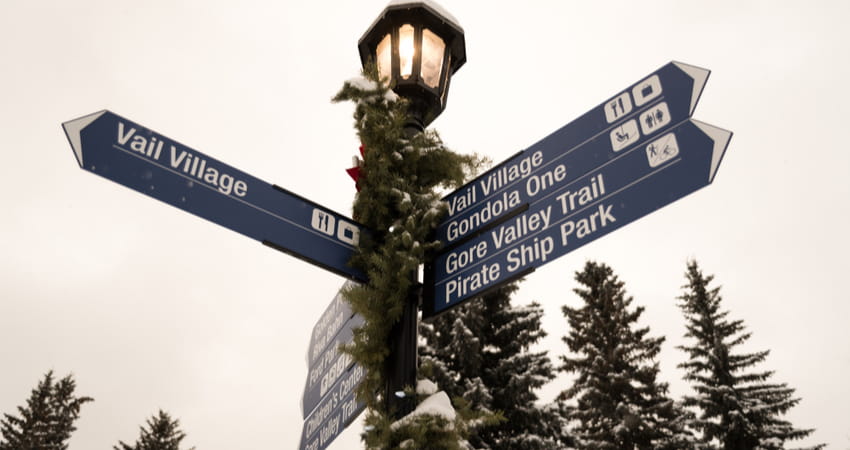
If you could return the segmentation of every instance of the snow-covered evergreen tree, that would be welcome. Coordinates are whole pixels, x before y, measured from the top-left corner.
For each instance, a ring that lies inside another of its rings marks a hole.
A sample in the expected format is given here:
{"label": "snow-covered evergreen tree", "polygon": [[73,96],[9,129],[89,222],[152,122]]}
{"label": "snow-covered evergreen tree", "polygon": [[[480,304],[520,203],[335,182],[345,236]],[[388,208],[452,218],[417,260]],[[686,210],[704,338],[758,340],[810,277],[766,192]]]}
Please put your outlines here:
{"label": "snow-covered evergreen tree", "polygon": [[368,431],[364,436],[368,448],[394,448],[404,442],[407,448],[450,448],[459,445],[462,424],[444,423],[446,416],[419,415],[415,421],[405,421],[403,426],[392,426],[394,420],[381,395],[387,385],[386,362],[390,352],[388,339],[392,328],[400,319],[404,303],[409,297],[413,284],[412,275],[426,259],[426,254],[438,248],[439,242],[429,240],[429,236],[446,210],[436,189],[458,187],[480,162],[475,157],[458,155],[445,147],[436,132],[429,130],[413,135],[406,130],[408,102],[394,94],[385,83],[378,81],[376,67],[364,69],[364,76],[346,82],[334,101],[353,101],[356,105],[354,116],[356,129],[364,150],[358,183],[359,190],[353,206],[353,217],[372,232],[361,236],[357,252],[351,264],[363,270],[369,277],[369,283],[357,286],[344,293],[353,310],[365,318],[365,326],[355,331],[353,344],[345,350],[368,372],[358,389],[358,397],[366,402],[368,409],[366,421]]}
{"label": "snow-covered evergreen tree", "polygon": [[472,430],[469,442],[474,449],[552,449],[563,448],[565,444],[559,415],[556,408],[536,405],[538,398],[535,391],[554,378],[554,368],[545,352],[531,352],[530,347],[546,335],[541,328],[542,308],[536,302],[526,306],[511,306],[511,296],[517,289],[516,284],[511,284],[464,304],[437,317],[432,322],[419,327],[427,345],[421,347],[422,363],[431,369],[433,377],[450,396],[462,398],[467,406],[474,411],[497,412],[503,419],[495,423],[489,421]]}
{"label": "snow-covered evergreen tree", "polygon": [[813,429],[798,429],[780,417],[801,400],[793,397],[794,390],[785,384],[768,383],[774,372],[753,370],[754,366],[764,361],[770,352],[738,353],[735,348],[748,340],[751,334],[746,331],[742,320],[728,320],[728,311],[721,311],[720,287],[709,287],[713,277],[703,275],[696,262],[691,260],[687,266],[685,291],[679,305],[687,319],[687,332],[685,336],[693,341],[692,345],[678,347],[689,355],[688,361],[679,365],[686,370],[686,380],[691,382],[695,395],[685,397],[685,403],[701,411],[693,425],[703,433],[702,438],[707,448],[717,448],[729,450],[748,449],[778,450],[784,448],[786,441],[803,438],[812,433]]}
{"label": "snow-covered evergreen tree", "polygon": [[574,385],[561,393],[559,398],[565,402],[566,417],[573,425],[572,431],[579,449],[692,449],[694,438],[687,428],[688,412],[667,396],[668,385],[658,380],[659,366],[655,361],[665,337],[649,337],[649,327],[638,328],[637,323],[645,308],[641,307],[631,308],[632,298],[626,296],[624,285],[607,265],[588,262],[575,279],[583,286],[574,290],[583,299],[583,306],[576,308],[566,306],[562,308],[570,327],[568,335],[563,338],[571,352],[571,356],[562,356],[563,370],[576,375]]}
{"label": "snow-covered evergreen tree", "polygon": [[140,427],[140,436],[133,445],[129,445],[120,440],[118,445],[113,447],[114,450],[180,450],[180,444],[186,435],[180,428],[179,420],[171,418],[170,414],[160,410],[157,415],[153,416],[146,421],[147,427]]}
{"label": "snow-covered evergreen tree", "polygon": [[74,395],[76,384],[71,374],[54,383],[53,372],[49,371],[32,392],[26,406],[18,406],[19,417],[5,413],[0,425],[0,450],[63,450],[68,448],[67,440],[76,429],[74,423],[79,416],[82,405],[93,400],[89,397],[78,397]]}

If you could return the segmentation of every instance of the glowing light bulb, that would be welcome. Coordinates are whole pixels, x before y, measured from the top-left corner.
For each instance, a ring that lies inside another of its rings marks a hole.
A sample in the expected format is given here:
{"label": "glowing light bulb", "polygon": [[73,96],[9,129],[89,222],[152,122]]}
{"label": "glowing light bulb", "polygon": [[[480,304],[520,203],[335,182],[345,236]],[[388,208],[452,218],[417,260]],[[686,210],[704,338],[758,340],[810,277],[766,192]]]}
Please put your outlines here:
{"label": "glowing light bulb", "polygon": [[399,48],[400,70],[400,76],[405,79],[411,77],[413,66],[413,60],[415,51],[414,42],[414,30],[413,26],[409,24],[405,24],[400,27],[399,32]]}

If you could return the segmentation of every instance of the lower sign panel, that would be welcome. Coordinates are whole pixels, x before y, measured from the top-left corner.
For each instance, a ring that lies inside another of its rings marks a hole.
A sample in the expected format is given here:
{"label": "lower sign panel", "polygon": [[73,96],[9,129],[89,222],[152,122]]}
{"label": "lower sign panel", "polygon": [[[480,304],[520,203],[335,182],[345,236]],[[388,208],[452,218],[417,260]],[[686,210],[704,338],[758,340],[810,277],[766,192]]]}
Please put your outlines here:
{"label": "lower sign panel", "polygon": [[366,321],[359,315],[354,315],[343,327],[328,345],[325,350],[319,357],[314,365],[310,365],[302,399],[302,411],[305,418],[319,404],[321,400],[334,385],[337,380],[341,378],[354,363],[351,355],[339,351],[339,346],[352,343],[354,329],[362,327]]}
{"label": "lower sign panel", "polygon": [[318,450],[325,449],[365,408],[365,403],[358,401],[355,394],[356,389],[365,376],[365,370],[360,365],[356,365],[344,374],[329,391],[310,415],[306,418],[302,432],[300,446],[300,450]]}
{"label": "lower sign panel", "polygon": [[430,317],[487,291],[496,288],[648,214],[709,184],[712,180],[731,137],[731,133],[693,120],[687,120],[651,142],[609,160],[584,176],[554,189],[552,193],[534,203],[523,213],[485,232],[468,242],[438,255],[426,276],[427,300],[424,306],[424,317]]}

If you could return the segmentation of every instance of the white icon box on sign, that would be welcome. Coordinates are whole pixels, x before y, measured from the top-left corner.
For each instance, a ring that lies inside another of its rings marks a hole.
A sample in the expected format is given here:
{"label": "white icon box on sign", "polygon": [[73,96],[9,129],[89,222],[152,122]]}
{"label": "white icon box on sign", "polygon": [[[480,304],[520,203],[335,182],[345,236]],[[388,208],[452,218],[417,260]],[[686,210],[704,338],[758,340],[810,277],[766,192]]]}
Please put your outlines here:
{"label": "white icon box on sign", "polygon": [[334,217],[327,213],[318,209],[314,209],[312,219],[311,226],[315,229],[333,237],[335,229],[335,221]]}
{"label": "white icon box on sign", "polygon": [[639,119],[642,131],[644,135],[648,135],[654,132],[670,123],[671,117],[666,102],[663,102],[646,111],[639,116]]}
{"label": "white icon box on sign", "polygon": [[631,112],[632,108],[631,100],[629,94],[626,92],[607,102],[604,107],[607,122],[609,123],[613,122]]}
{"label": "white icon box on sign", "polygon": [[358,245],[360,230],[358,226],[343,220],[339,220],[338,226],[337,226],[335,217],[319,209],[314,209],[312,217],[311,226],[315,229],[327,235],[332,236],[336,235],[336,238],[343,243],[354,246]]}
{"label": "white icon box on sign", "polygon": [[646,153],[650,167],[654,168],[670,160],[679,154],[679,149],[675,135],[672,132],[665,135],[649,144],[646,148]]}
{"label": "white icon box on sign", "polygon": [[639,83],[633,88],[632,93],[636,106],[640,107],[658,96],[662,93],[662,89],[659,77],[656,75],[652,75],[652,76]]}
{"label": "white icon box on sign", "polygon": [[640,137],[637,122],[633,119],[614,129],[610,134],[610,138],[613,151],[617,152],[637,141]]}
{"label": "white icon box on sign", "polygon": [[360,232],[359,228],[355,225],[344,221],[340,221],[338,230],[337,234],[337,238],[344,243],[355,246],[359,243],[359,236]]}

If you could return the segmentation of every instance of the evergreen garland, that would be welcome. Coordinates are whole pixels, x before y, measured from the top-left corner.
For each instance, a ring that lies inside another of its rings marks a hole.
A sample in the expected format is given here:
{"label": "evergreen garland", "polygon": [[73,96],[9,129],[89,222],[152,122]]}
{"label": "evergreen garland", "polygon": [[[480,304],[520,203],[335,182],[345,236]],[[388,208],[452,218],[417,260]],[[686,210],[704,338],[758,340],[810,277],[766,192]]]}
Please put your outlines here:
{"label": "evergreen garland", "polygon": [[[369,448],[393,448],[405,441],[405,448],[414,448],[428,440],[434,448],[450,448],[457,443],[456,428],[439,422],[442,418],[430,416],[416,423],[423,423],[419,429],[409,426],[392,429],[391,411],[386,411],[381,393],[386,383],[385,362],[390,352],[388,341],[391,328],[400,318],[403,306],[413,285],[413,276],[429,254],[439,247],[440,243],[429,238],[446,209],[436,188],[452,188],[460,186],[468,175],[477,169],[481,162],[477,157],[459,155],[446,148],[435,131],[425,131],[409,137],[405,131],[408,102],[395,94],[383,83],[378,81],[376,67],[364,68],[363,77],[347,81],[333,101],[353,101],[356,106],[354,116],[357,133],[364,148],[364,160],[360,169],[359,189],[353,205],[353,217],[372,232],[362,234],[356,254],[350,263],[364,271],[369,277],[368,284],[360,284],[343,293],[353,310],[365,318],[365,325],[354,333],[353,344],[344,349],[367,371],[365,377],[356,394],[367,404],[367,432],[364,437]],[[434,435],[442,432],[454,436],[446,439]],[[455,443],[442,445],[442,441]]]}

